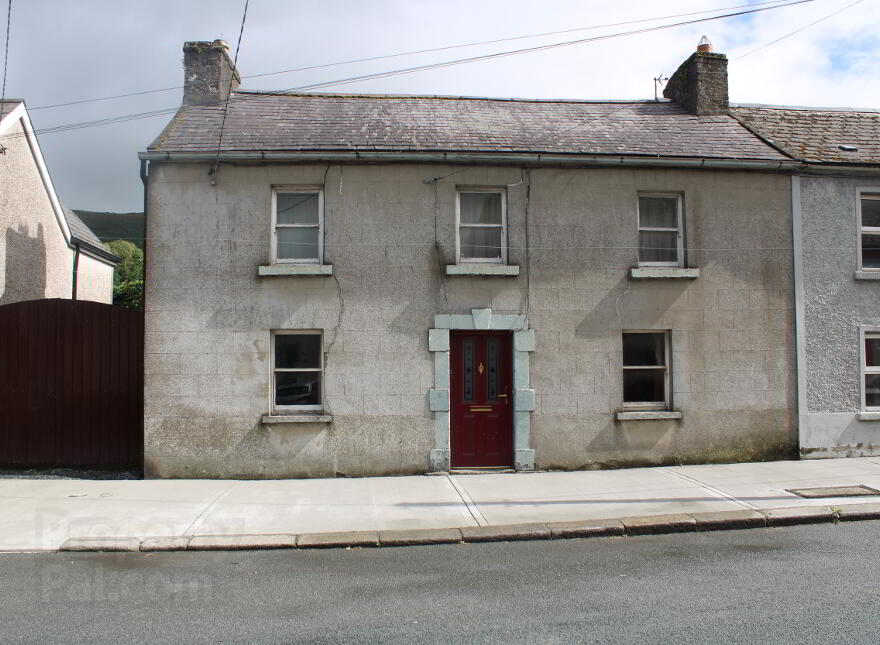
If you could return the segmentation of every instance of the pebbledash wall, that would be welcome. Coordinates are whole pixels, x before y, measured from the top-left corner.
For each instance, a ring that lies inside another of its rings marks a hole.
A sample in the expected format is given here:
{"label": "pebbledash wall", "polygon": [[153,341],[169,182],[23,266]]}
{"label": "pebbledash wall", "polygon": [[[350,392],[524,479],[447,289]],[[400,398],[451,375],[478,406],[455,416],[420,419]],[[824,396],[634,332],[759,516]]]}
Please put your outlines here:
{"label": "pebbledash wall", "polygon": [[[151,163],[149,168],[147,242],[145,469],[148,477],[304,477],[417,473],[448,467],[447,341],[449,328],[503,328],[515,330],[515,456],[518,469],[573,469],[627,465],[764,459],[791,454],[798,446],[795,405],[791,179],[785,174],[664,169],[574,169],[416,165],[221,165],[213,187],[207,164]],[[271,187],[324,186],[325,264],[332,264],[332,276],[258,276],[258,266],[270,264]],[[326,423],[263,423],[271,410],[271,330],[322,330],[325,356],[324,381]],[[507,187],[509,263],[520,266],[519,276],[446,276],[445,266],[454,263],[456,186]],[[681,419],[617,421],[622,399],[621,330],[671,330],[673,405]],[[637,195],[641,190],[683,194],[688,267],[699,267],[698,279],[634,280],[628,270],[637,264]]]}
{"label": "pebbledash wall", "polygon": [[[4,133],[3,145],[5,149],[0,166],[0,242],[0,305],[46,298],[71,298],[75,251],[68,243],[52,201],[53,189],[45,183],[38,164],[38,154],[31,146],[36,145],[28,136],[19,118]],[[78,264],[77,299],[112,303],[113,265],[96,259],[82,252]]]}
{"label": "pebbledash wall", "polygon": [[880,454],[880,414],[862,411],[861,391],[862,369],[861,329],[880,329],[880,276],[859,271],[858,244],[860,229],[857,207],[860,188],[880,194],[880,179],[875,175],[845,177],[825,175],[794,177],[793,187],[796,245],[800,275],[796,295],[802,314],[799,318],[799,358],[804,367],[800,370],[800,446],[803,457],[867,456]]}

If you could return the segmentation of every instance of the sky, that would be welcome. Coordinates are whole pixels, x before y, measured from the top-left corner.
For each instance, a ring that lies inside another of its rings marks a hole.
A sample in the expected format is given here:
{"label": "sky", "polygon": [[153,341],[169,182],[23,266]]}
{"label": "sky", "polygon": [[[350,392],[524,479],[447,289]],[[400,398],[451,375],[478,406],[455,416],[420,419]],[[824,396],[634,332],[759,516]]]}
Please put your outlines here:
{"label": "sky", "polygon": [[[331,87],[321,91],[576,99],[652,99],[655,77],[671,75],[705,33],[715,51],[729,55],[730,101],[745,103],[880,108],[880,0],[865,0],[772,46],[748,53],[851,4],[855,0],[817,0],[754,14],[458,66]],[[183,41],[225,39],[234,53],[245,0],[13,0],[5,97],[25,98],[35,129],[179,106],[183,81],[182,50]],[[749,0],[685,0],[609,2],[603,0],[327,0],[250,0],[237,62],[242,76],[416,50],[733,7]],[[143,196],[137,156],[157,136],[171,116],[163,116],[42,135],[38,138],[59,196],[69,208],[123,212],[141,210]],[[702,16],[675,18],[504,42],[242,80],[245,89],[279,90],[311,83],[682,21]],[[126,98],[50,108],[54,104],[161,88],[176,89]],[[0,0],[0,38],[5,37],[4,18],[7,0]]]}

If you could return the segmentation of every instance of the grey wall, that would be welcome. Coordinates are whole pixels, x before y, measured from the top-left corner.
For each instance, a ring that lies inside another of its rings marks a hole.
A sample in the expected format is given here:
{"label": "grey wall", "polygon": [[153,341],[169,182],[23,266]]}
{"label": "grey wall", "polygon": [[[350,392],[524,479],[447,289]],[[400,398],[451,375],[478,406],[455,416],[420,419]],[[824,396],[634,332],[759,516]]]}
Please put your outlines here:
{"label": "grey wall", "polygon": [[821,176],[800,177],[800,213],[803,253],[803,287],[800,295],[803,311],[804,342],[799,352],[804,365],[802,376],[805,388],[802,398],[800,441],[802,455],[810,457],[880,455],[879,423],[859,419],[861,388],[860,326],[880,326],[880,282],[854,279],[858,267],[857,246],[860,225],[857,219],[857,187],[874,187],[880,190],[880,178],[871,179]]}
{"label": "grey wall", "polygon": [[[153,163],[149,169],[145,461],[148,476],[260,477],[358,475],[424,472],[433,443],[433,423],[426,396],[435,381],[426,337],[436,315],[487,307],[500,314],[526,314],[538,344],[531,356],[531,384],[538,396],[530,427],[537,468],[587,468],[613,465],[762,459],[784,455],[795,449],[790,181],[782,175],[667,170],[471,168],[411,165],[222,167],[212,188],[205,165]],[[332,424],[261,425],[270,405],[270,329],[324,329],[326,407],[334,419]],[[269,263],[271,185],[324,184],[327,260],[335,268],[333,277],[257,277],[257,265]],[[455,185],[508,185],[509,261],[523,268],[519,278],[447,277],[441,267],[454,261]],[[613,415],[622,405],[620,329],[672,329],[675,405],[684,414],[681,421],[617,422]],[[639,190],[684,192],[691,266],[701,267],[701,277],[692,281],[631,281],[626,270],[637,263],[636,196]],[[448,175],[432,185],[424,179]]]}

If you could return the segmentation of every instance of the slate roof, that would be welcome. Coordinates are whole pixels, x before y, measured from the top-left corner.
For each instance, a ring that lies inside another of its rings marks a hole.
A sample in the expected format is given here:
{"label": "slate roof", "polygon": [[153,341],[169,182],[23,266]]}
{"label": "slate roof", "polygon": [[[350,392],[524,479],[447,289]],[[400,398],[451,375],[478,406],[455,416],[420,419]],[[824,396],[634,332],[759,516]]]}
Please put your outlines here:
{"label": "slate roof", "polygon": [[21,99],[7,99],[0,102],[0,119],[1,119],[9,114],[19,105],[23,102]]}
{"label": "slate roof", "polygon": [[63,208],[64,215],[71,233],[71,235],[100,249],[104,248],[102,242],[86,224],[80,218],[76,213],[69,209]]}
{"label": "slate roof", "polygon": [[[880,164],[880,111],[840,109],[822,109],[780,106],[733,105],[730,110],[732,115],[772,144],[796,159],[814,163]],[[841,150],[841,145],[857,147],[856,151]]]}
{"label": "slate roof", "polygon": [[[222,138],[222,151],[304,151],[493,152],[663,156],[724,159],[787,160],[785,156],[769,146],[730,116],[694,116],[670,101],[603,102],[419,96],[316,94],[285,95],[239,91],[231,95]],[[216,150],[223,106],[182,107],[148,151],[171,152],[208,152]]]}

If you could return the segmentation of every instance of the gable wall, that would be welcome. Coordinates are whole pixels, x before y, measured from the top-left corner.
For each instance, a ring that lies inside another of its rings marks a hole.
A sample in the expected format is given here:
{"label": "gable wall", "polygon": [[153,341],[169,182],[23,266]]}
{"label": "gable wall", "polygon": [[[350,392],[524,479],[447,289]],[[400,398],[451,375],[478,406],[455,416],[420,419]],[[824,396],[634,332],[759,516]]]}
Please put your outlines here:
{"label": "gable wall", "polygon": [[11,135],[1,140],[8,151],[0,157],[0,268],[0,304],[43,298],[69,298],[71,294],[73,253],[66,243],[27,141],[20,121],[6,132]]}

